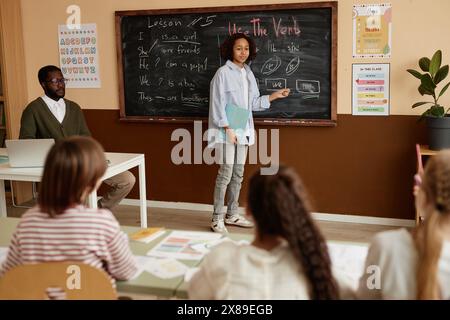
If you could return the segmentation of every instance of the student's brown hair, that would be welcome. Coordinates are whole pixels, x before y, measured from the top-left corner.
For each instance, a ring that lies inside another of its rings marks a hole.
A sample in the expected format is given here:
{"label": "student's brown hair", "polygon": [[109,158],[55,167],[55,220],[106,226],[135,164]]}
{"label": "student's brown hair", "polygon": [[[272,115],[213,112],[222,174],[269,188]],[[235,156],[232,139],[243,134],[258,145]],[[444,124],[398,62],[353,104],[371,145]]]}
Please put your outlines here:
{"label": "student's brown hair", "polygon": [[246,39],[249,44],[249,55],[246,62],[254,60],[256,57],[256,45],[253,39],[243,33],[236,33],[231,35],[227,38],[225,40],[221,45],[220,48],[220,52],[221,56],[223,59],[233,61],[233,47],[235,43],[237,40],[242,38]]}
{"label": "student's brown hair", "polygon": [[310,207],[306,191],[301,180],[293,170],[282,165],[276,175],[261,175],[257,172],[250,180],[248,198],[248,206],[257,226],[257,232],[261,235],[275,235],[286,239],[294,255],[298,261],[309,282],[309,291],[312,299],[339,299],[337,284],[332,274],[331,263],[326,242],[318,228],[314,222],[310,213]]}
{"label": "student's brown hair", "polygon": [[46,158],[42,180],[39,189],[38,204],[42,212],[46,212],[53,217],[64,212],[64,210],[83,201],[85,196],[94,190],[98,181],[106,171],[107,166],[104,151],[100,144],[93,139],[89,137],[74,136],[69,138],[60,140],[56,142],[49,152]]}
{"label": "student's brown hair", "polygon": [[417,286],[417,299],[441,299],[441,292],[438,277],[438,265],[441,254],[443,239],[443,226],[450,222],[450,151],[442,151],[432,157],[427,162],[420,187],[423,191],[425,195],[425,202],[433,209],[428,213],[424,223],[415,229],[413,233],[416,247],[418,251],[418,264],[416,272]]}

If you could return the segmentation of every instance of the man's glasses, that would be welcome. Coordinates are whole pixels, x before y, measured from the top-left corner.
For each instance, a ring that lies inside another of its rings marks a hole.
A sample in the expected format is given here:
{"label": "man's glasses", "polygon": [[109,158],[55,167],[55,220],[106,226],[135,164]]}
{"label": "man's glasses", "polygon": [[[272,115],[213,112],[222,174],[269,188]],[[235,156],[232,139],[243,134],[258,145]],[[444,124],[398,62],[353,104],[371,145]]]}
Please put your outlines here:
{"label": "man's glasses", "polygon": [[60,84],[66,84],[68,81],[69,80],[64,78],[58,79],[53,78],[53,79],[46,81],[49,83],[51,83],[55,85]]}

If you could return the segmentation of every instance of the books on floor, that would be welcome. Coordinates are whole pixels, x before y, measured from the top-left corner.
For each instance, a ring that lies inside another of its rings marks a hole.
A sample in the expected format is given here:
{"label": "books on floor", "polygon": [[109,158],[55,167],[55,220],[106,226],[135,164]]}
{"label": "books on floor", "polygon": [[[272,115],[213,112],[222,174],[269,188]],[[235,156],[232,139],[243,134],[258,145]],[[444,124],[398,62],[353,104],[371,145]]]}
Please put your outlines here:
{"label": "books on floor", "polygon": [[165,234],[166,230],[162,227],[150,227],[152,228],[148,228],[142,229],[137,232],[130,235],[131,240],[145,243],[149,243],[152,241]]}

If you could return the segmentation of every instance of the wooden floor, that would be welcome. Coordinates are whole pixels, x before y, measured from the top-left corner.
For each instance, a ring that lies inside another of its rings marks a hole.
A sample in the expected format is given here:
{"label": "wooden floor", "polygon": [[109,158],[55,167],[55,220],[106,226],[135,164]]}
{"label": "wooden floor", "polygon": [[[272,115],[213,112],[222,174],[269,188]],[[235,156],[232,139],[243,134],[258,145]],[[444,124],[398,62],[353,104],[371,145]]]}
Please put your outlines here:
{"label": "wooden floor", "polygon": [[[157,227],[161,226],[170,229],[201,231],[210,231],[209,227],[211,218],[211,212],[174,209],[148,208],[148,225]],[[320,229],[328,240],[332,240],[358,242],[369,242],[374,234],[383,231],[397,228],[397,227],[378,225],[335,222],[323,221],[317,221]],[[129,206],[119,205],[113,212],[121,225],[134,226],[139,226],[139,206]],[[10,204],[8,206],[8,217],[19,217],[28,209],[14,207]],[[229,232],[236,233],[253,233],[254,229],[227,226]]]}

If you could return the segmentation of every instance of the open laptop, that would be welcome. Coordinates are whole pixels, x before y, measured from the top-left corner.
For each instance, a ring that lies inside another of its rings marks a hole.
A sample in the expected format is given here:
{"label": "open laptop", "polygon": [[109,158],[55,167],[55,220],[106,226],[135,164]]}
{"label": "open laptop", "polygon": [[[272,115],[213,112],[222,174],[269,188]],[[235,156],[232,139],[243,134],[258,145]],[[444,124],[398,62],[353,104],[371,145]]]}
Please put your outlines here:
{"label": "open laptop", "polygon": [[5,140],[5,142],[9,159],[9,163],[10,167],[43,167],[45,162],[46,156],[50,149],[54,143],[54,139],[23,139],[19,140]]}

